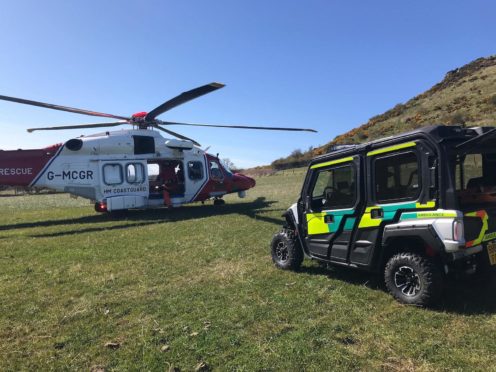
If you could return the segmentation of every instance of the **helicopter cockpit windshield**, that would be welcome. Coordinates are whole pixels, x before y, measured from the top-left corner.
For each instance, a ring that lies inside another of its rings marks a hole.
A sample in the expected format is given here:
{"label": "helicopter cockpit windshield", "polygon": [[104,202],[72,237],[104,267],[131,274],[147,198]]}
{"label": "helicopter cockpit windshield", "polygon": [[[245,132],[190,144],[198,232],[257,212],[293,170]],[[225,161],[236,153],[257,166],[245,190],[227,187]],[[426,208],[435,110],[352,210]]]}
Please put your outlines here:
{"label": "helicopter cockpit windshield", "polygon": [[230,167],[227,163],[227,162],[221,159],[220,160],[221,165],[229,176],[232,176],[233,172],[230,168]]}

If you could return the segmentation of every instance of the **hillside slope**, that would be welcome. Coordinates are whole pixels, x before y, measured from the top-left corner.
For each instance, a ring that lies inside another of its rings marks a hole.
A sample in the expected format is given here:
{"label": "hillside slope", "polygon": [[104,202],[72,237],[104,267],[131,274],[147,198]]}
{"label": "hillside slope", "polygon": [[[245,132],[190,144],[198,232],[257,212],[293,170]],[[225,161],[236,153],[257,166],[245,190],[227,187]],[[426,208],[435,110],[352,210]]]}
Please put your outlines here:
{"label": "hillside slope", "polygon": [[323,148],[327,149],[331,144],[344,143],[357,143],[395,134],[431,124],[445,124],[449,125],[460,124],[467,126],[496,125],[496,55],[485,58],[480,58],[460,68],[448,72],[443,80],[425,92],[415,97],[403,104],[398,104],[394,108],[372,118],[365,124],[337,137]]}
{"label": "hillside slope", "polygon": [[328,152],[332,145],[339,144],[359,143],[415,129],[422,126],[436,124],[475,126],[488,125],[496,125],[496,55],[484,58],[479,58],[464,66],[448,72],[443,80],[425,92],[416,96],[403,104],[399,104],[382,114],[373,117],[366,123],[343,134],[336,137],[325,145],[303,153],[296,151],[288,157],[276,160],[272,163],[272,167],[279,169],[304,165],[313,157]]}

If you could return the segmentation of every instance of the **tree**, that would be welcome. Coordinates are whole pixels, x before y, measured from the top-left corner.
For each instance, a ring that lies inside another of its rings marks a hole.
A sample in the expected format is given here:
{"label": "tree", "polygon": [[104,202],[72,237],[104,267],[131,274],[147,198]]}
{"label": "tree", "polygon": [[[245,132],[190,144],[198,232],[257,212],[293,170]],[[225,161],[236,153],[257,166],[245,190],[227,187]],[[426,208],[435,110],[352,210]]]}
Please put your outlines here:
{"label": "tree", "polygon": [[290,157],[297,159],[301,158],[303,155],[302,151],[300,150],[302,149],[296,149],[291,152]]}

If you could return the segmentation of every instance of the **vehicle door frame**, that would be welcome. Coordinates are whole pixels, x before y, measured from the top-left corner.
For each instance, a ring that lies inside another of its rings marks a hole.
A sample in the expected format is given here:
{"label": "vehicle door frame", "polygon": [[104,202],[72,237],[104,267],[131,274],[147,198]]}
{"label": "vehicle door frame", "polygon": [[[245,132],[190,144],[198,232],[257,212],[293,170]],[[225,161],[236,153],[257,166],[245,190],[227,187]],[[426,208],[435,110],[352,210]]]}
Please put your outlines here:
{"label": "vehicle door frame", "polygon": [[[354,245],[350,251],[350,263],[359,267],[367,268],[376,265],[382,256],[382,234],[386,225],[400,221],[401,213],[410,211],[436,209],[436,198],[431,195],[431,187],[432,177],[430,171],[430,158],[434,154],[433,150],[424,140],[415,139],[400,144],[385,146],[366,153],[367,195],[365,202],[366,207],[359,223]],[[376,192],[376,164],[377,160],[403,155],[412,152],[417,156],[419,191],[416,197],[394,199],[378,202]]]}
{"label": "vehicle door frame", "polygon": [[[303,235],[302,240],[305,246],[307,254],[320,260],[345,264],[347,263],[349,255],[349,250],[354,239],[355,231],[365,203],[365,191],[363,185],[363,155],[356,153],[352,155],[328,161],[323,161],[319,163],[315,163],[310,166],[308,175],[302,191],[302,204],[303,208],[301,216],[301,222]],[[351,164],[353,168],[355,185],[355,199],[353,205],[344,207],[340,207],[333,209],[323,209],[318,211],[312,209],[312,195],[318,176],[322,172],[343,167]],[[323,228],[323,224],[327,224],[329,231],[321,234],[309,234],[308,214],[315,214],[314,218],[319,218],[318,224]],[[325,223],[326,216],[333,216],[329,223]],[[339,241],[345,231],[346,236],[345,241]],[[320,255],[317,251],[320,244]],[[316,237],[310,238],[311,235],[316,235]],[[337,245],[336,242],[341,243]]]}

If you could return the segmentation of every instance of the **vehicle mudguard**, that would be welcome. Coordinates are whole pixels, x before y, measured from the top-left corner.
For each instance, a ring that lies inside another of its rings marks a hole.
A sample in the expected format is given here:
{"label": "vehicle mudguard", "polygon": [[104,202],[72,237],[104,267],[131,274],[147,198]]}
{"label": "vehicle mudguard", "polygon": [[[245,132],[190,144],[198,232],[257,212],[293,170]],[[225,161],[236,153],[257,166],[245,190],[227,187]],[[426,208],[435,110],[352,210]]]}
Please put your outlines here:
{"label": "vehicle mudguard", "polygon": [[292,229],[295,231],[297,231],[299,227],[299,221],[297,209],[297,204],[295,203],[282,214],[281,216],[285,218],[287,226],[287,227]]}
{"label": "vehicle mudguard", "polygon": [[393,245],[395,240],[399,238],[406,239],[414,239],[422,242],[424,246],[422,248],[427,255],[435,255],[444,256],[445,254],[444,244],[442,240],[438,235],[434,227],[429,223],[402,223],[385,226],[382,238],[382,244],[383,248],[381,254],[384,257],[390,249],[394,249]]}
{"label": "vehicle mudguard", "polygon": [[306,257],[310,257],[308,250],[304,241],[302,238],[303,235],[302,230],[302,226],[300,226],[299,221],[297,203],[295,203],[280,216],[285,217],[286,223],[284,227],[293,230],[302,248],[303,252]]}

